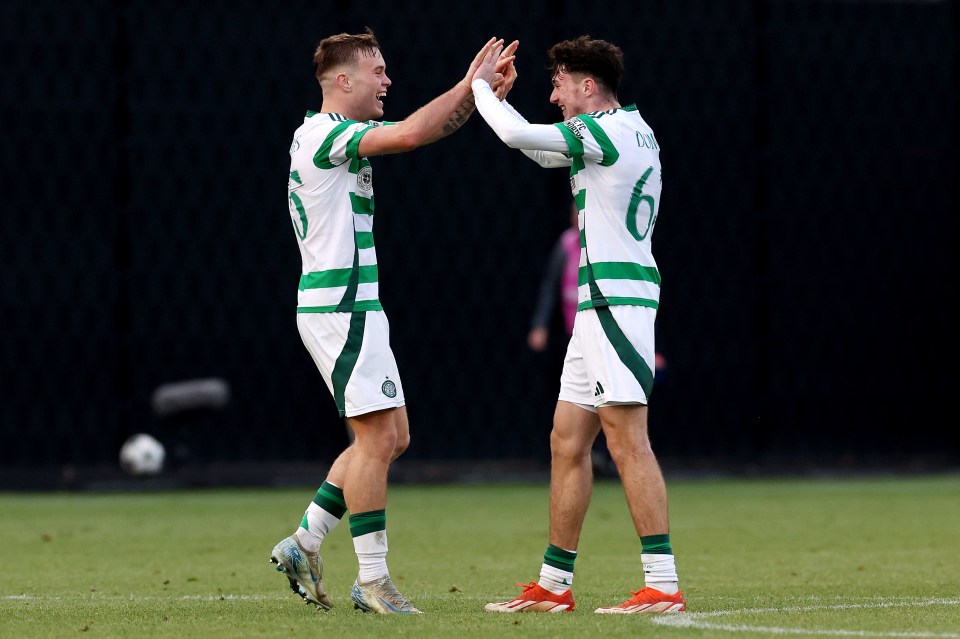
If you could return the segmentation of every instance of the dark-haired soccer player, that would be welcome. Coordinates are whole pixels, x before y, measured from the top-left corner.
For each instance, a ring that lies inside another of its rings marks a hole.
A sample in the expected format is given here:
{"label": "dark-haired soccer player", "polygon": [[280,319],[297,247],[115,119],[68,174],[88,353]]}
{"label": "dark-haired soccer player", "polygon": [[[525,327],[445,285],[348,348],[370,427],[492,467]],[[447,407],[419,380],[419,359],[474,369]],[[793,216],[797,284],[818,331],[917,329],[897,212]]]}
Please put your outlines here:
{"label": "dark-haired soccer player", "polygon": [[622,106],[616,94],[624,71],[622,50],[608,42],[584,36],[558,43],[549,50],[553,89],[549,100],[561,109],[564,121],[553,125],[532,125],[491,91],[498,51],[488,51],[472,82],[478,110],[502,141],[546,167],[569,167],[572,192],[579,212],[580,246],[578,309],[565,360],[551,438],[552,459],[549,544],[543,558],[539,582],[531,582],[516,599],[486,605],[491,612],[573,611],[575,605],[571,589],[577,546],[592,490],[591,446],[601,429],[621,478],[635,529],[640,539],[645,585],[620,605],[598,608],[595,612],[618,614],[685,611],[686,603],[679,586],[670,542],[666,487],[648,437],[648,403],[654,379],[655,363],[654,325],[659,301],[660,277],[651,249],[651,238],[660,207],[661,169],[657,139],[634,105]]}

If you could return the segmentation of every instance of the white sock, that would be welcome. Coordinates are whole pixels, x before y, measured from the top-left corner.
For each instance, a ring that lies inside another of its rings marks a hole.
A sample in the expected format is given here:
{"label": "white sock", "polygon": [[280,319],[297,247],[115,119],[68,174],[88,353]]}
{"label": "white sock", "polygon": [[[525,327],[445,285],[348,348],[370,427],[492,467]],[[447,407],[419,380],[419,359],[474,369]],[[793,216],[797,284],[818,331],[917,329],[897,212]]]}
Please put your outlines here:
{"label": "white sock", "polygon": [[675,594],[679,591],[678,578],[675,567],[674,554],[641,554],[641,559],[643,566],[645,578],[645,586],[658,590],[669,595]]}
{"label": "white sock", "polygon": [[304,520],[308,527],[304,527],[302,522],[295,534],[302,547],[309,552],[317,552],[325,537],[342,520],[313,503],[310,503],[305,513]]}
{"label": "white sock", "polygon": [[541,567],[540,576],[538,583],[540,587],[554,594],[561,595],[572,588],[573,578],[573,572],[565,571],[543,563]]}
{"label": "white sock", "polygon": [[389,574],[386,561],[386,556],[388,549],[386,530],[381,530],[354,537],[353,541],[359,564],[359,573],[358,582],[367,583]]}

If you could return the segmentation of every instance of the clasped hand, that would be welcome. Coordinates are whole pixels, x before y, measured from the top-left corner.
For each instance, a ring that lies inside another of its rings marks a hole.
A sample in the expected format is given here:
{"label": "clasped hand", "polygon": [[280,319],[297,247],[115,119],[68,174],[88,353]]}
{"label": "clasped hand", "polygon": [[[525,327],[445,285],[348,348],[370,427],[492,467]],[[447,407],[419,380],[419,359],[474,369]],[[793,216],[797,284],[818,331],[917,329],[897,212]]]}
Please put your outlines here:
{"label": "clasped hand", "polygon": [[520,42],[516,40],[504,47],[504,39],[491,38],[478,53],[470,67],[464,80],[468,88],[474,79],[484,79],[491,87],[498,99],[503,100],[511,89],[517,77],[517,72],[514,64],[515,54]]}

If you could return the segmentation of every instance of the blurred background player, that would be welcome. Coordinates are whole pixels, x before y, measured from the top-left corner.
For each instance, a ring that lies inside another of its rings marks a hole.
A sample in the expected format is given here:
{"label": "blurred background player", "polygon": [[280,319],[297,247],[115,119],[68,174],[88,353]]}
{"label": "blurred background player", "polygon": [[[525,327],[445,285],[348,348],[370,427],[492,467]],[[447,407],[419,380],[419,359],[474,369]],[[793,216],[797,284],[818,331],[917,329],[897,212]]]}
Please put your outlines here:
{"label": "blurred background player", "polygon": [[[309,112],[293,137],[288,188],[289,208],[303,263],[298,295],[297,324],[303,341],[354,436],[346,450],[335,460],[295,533],[277,543],[269,559],[287,576],[292,590],[319,609],[328,609],[333,605],[324,588],[320,544],[348,510],[351,534],[359,565],[359,575],[351,590],[355,608],[385,614],[420,612],[396,590],[387,568],[386,493],[389,464],[409,446],[410,437],[403,389],[389,341],[389,325],[378,298],[378,269],[372,231],[374,208],[372,170],[368,157],[409,151],[444,137],[460,128],[475,109],[470,80],[483,57],[495,44],[499,55],[503,43],[491,38],[477,54],[462,81],[402,121],[385,127],[376,121],[384,115],[383,100],[392,84],[376,36],[368,28],[365,34],[337,34],[321,41],[314,54],[315,73],[324,94],[319,112]],[[502,64],[509,64],[511,48],[506,49]]]}
{"label": "blurred background player", "polygon": [[563,326],[568,338],[572,335],[577,303],[578,275],[580,256],[578,213],[575,203],[571,203],[571,225],[560,234],[555,243],[548,258],[539,286],[536,306],[531,321],[531,328],[528,334],[528,347],[535,352],[542,352],[547,349],[549,342],[550,328],[558,300],[562,316]]}
{"label": "blurred background player", "polygon": [[619,605],[595,609],[599,613],[682,612],[687,606],[679,587],[670,539],[666,487],[649,441],[647,421],[655,368],[654,326],[659,299],[660,277],[650,247],[657,216],[661,189],[660,150],[653,133],[633,105],[622,107],[616,94],[623,74],[623,52],[611,43],[584,36],[555,44],[549,51],[553,89],[549,100],[560,107],[565,121],[554,125],[532,125],[491,90],[497,58],[495,50],[487,53],[472,82],[479,112],[501,140],[546,167],[569,167],[572,195],[579,211],[580,247],[578,310],[564,365],[551,440],[550,540],[537,582],[531,582],[516,599],[484,607],[491,612],[573,611],[572,587],[577,545],[592,491],[591,447],[602,428],[621,479],[636,532],[640,538],[645,586]]}

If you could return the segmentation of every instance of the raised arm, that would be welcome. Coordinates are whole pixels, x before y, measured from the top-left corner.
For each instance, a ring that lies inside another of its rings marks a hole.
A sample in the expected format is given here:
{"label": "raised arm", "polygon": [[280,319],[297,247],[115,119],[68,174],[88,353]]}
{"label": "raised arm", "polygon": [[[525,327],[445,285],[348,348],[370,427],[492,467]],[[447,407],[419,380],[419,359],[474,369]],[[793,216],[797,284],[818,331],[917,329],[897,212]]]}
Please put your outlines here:
{"label": "raised arm", "polygon": [[524,150],[526,155],[543,166],[548,167],[570,166],[571,160],[563,154],[569,149],[562,133],[553,125],[530,124],[511,107],[497,99],[486,80],[478,78],[473,81],[473,86],[477,109],[487,123],[504,143],[513,148]]}
{"label": "raised arm", "polygon": [[[477,108],[486,122],[504,143],[511,147],[523,150],[526,155],[545,167],[560,166],[569,166],[571,162],[570,158],[563,155],[568,149],[564,136],[555,126],[531,124],[506,102],[501,102],[503,95],[497,95],[491,87],[491,82],[495,82],[497,60],[492,51],[488,51],[477,68],[472,84]],[[510,87],[516,76],[511,64],[507,74],[511,76]]]}
{"label": "raised arm", "polygon": [[[464,124],[475,109],[474,96],[471,87],[471,81],[478,66],[489,52],[495,50],[499,53],[504,41],[492,37],[478,52],[463,79],[452,88],[416,111],[404,120],[392,126],[372,128],[361,139],[358,149],[359,156],[371,156],[406,152],[438,140],[454,132]],[[498,64],[505,65],[512,61],[511,57]]]}

